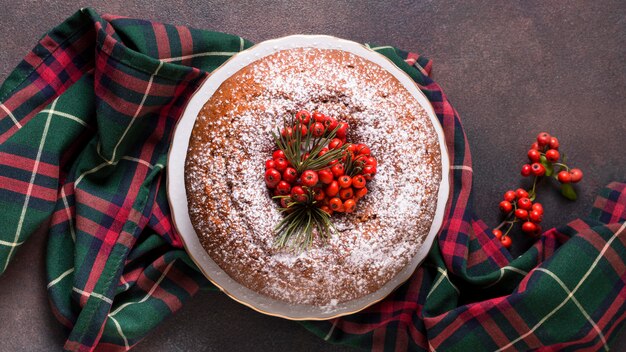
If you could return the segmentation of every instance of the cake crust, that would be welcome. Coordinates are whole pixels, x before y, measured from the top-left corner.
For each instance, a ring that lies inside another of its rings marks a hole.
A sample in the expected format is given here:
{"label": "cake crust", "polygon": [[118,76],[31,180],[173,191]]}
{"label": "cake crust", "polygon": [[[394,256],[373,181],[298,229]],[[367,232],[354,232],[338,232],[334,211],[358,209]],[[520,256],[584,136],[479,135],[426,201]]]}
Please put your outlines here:
{"label": "cake crust", "polygon": [[[302,48],[280,51],[256,61],[240,70],[225,81],[201,109],[192,131],[185,166],[185,184],[191,221],[202,245],[212,259],[234,280],[256,292],[288,303],[327,306],[360,298],[379,289],[407,265],[425,241],[434,217],[441,174],[441,158],[437,134],[426,112],[397,79],[378,65],[345,51],[325,49]],[[348,141],[367,144],[378,161],[376,177],[368,184],[369,194],[360,201],[355,214],[333,215],[332,220],[338,231],[327,244],[316,240],[308,250],[297,252],[274,246],[274,226],[283,218],[263,181],[264,162],[275,148],[271,133],[283,124],[283,118],[301,109],[316,110],[351,124]]]}

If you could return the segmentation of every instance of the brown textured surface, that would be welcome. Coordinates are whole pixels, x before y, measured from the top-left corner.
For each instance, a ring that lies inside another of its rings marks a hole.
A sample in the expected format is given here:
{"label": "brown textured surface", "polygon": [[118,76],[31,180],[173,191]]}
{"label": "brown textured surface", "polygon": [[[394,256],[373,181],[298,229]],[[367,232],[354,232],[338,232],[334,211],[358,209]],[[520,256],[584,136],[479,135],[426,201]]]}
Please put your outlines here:
{"label": "brown textured surface", "polygon": [[[371,2],[338,3],[334,1],[251,1],[237,5],[224,1],[143,0],[87,1],[60,0],[53,4],[33,0],[21,1],[0,0],[0,80],[4,79],[44,32],[70,15],[80,6],[92,6],[101,11],[239,34],[255,42],[289,34],[329,34],[357,41],[397,46],[406,50],[421,51],[434,60],[434,76],[461,115],[473,154],[475,195],[474,202],[479,215],[491,226],[497,222],[496,201],[505,189],[518,184],[518,170],[530,138],[543,128],[558,136],[571,161],[584,170],[586,179],[579,188],[580,200],[572,204],[553,195],[545,197],[545,226],[554,226],[587,214],[599,189],[610,181],[624,179],[626,167],[622,148],[626,140],[626,2],[621,0],[584,2],[549,2],[535,1],[491,3],[477,0],[421,2],[400,1],[393,5]],[[169,319],[134,350],[139,351],[172,351],[183,350],[234,351],[247,350],[268,351],[284,349],[307,351],[342,350],[315,337],[295,323],[260,315],[218,293],[201,292],[175,316]],[[0,316],[5,324],[0,337],[0,351],[55,351],[62,345],[65,333],[49,311],[46,297],[44,268],[45,234],[36,234],[25,244],[0,280]],[[626,339],[622,331],[612,346],[617,351],[626,350]]]}
{"label": "brown textured surface", "polygon": [[[409,264],[425,241],[434,217],[442,166],[438,138],[429,116],[399,80],[380,66],[346,51],[302,48],[280,51],[256,61],[240,70],[221,84],[199,113],[190,139],[185,168],[185,180],[191,220],[203,246],[215,262],[234,280],[254,291],[284,302],[320,306],[332,310],[336,304],[358,299],[377,291]],[[264,163],[276,148],[270,133],[283,124],[283,119],[301,109],[319,111],[349,124],[348,141],[366,144],[378,161],[377,174],[368,185],[368,195],[360,200],[355,214],[335,214],[332,220],[339,232],[326,243],[318,239],[304,252],[276,248],[274,228],[282,218],[263,181]],[[366,215],[367,220],[358,220],[356,215]]]}

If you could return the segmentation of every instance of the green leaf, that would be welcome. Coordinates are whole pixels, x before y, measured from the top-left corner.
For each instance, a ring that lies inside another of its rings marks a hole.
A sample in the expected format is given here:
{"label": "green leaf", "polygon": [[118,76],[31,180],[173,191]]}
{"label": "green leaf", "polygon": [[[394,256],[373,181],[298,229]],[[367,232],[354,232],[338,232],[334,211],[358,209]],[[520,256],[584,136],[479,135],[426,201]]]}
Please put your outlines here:
{"label": "green leaf", "polygon": [[565,183],[561,185],[561,194],[568,199],[573,201],[577,199],[577,195],[572,185],[568,183]]}
{"label": "green leaf", "polygon": [[550,176],[554,173],[553,164],[546,159],[544,155],[541,155],[540,159],[540,163],[544,166],[545,170],[545,176]]}

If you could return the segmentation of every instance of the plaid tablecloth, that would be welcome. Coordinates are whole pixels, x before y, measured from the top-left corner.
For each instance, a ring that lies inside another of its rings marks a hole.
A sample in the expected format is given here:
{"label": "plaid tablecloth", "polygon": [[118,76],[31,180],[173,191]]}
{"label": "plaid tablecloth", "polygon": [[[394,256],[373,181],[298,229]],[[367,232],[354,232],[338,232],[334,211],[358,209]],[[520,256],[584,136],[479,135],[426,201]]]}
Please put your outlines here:
{"label": "plaid tablecloth", "polygon": [[[130,349],[202,287],[210,286],[187,256],[171,223],[165,192],[166,155],[174,127],[189,97],[212,69],[251,44],[236,36],[96,13],[85,8],[45,35],[0,87],[0,274],[6,269],[18,249],[39,226],[48,227],[47,288],[55,317],[70,330],[64,349],[76,351],[114,351]],[[625,316],[626,241],[626,183],[613,183],[601,192],[589,217],[545,232],[534,246],[519,258],[512,258],[471,210],[472,170],[470,150],[459,117],[438,85],[429,78],[431,62],[419,55],[385,47],[372,47],[410,74],[430,100],[445,131],[447,147],[451,157],[451,192],[443,228],[428,258],[407,283],[383,301],[355,315],[323,322],[304,322],[307,328],[326,340],[377,350],[416,350],[465,351],[606,349]]]}

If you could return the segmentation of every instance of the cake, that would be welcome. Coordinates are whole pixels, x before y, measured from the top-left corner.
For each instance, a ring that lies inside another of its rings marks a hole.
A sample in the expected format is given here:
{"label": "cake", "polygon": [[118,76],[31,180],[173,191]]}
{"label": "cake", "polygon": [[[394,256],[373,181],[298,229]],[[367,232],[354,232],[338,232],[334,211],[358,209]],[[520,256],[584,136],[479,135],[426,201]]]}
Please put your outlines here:
{"label": "cake", "polygon": [[[424,244],[434,218],[441,175],[441,157],[438,136],[426,111],[401,83],[385,69],[359,56],[342,50],[309,48],[295,48],[276,52],[252,62],[225,80],[199,112],[190,138],[185,165],[185,181],[190,219],[202,245],[212,260],[230,277],[255,292],[286,303],[320,306],[332,306],[363,297],[380,289],[406,266]],[[283,119],[303,109],[320,112],[348,122],[351,127],[347,137],[355,143],[366,143],[378,160],[377,175],[368,183],[369,192],[359,203],[355,213],[331,216],[336,231],[326,242],[316,238],[308,248],[299,251],[275,246],[275,227],[284,216],[264,183],[264,163],[276,148],[271,132],[283,125]]]}

